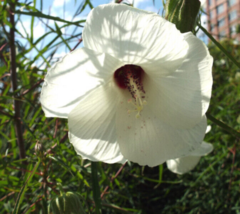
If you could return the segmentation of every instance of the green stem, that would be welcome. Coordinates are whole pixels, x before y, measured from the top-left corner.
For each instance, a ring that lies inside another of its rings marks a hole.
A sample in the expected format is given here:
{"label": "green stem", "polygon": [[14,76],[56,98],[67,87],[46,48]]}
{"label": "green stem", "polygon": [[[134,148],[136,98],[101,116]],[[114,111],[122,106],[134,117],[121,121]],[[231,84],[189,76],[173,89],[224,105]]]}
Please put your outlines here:
{"label": "green stem", "polygon": [[[11,13],[10,11],[10,21],[12,25],[12,26],[10,29],[9,44],[10,42],[10,56],[11,70],[11,74],[12,88],[13,92],[14,92],[18,89],[17,82],[16,63],[15,36],[15,26],[14,13],[12,13],[15,9],[15,5],[14,3],[10,3]],[[15,117],[14,115],[15,121],[15,127],[17,138],[18,145],[20,153],[20,159],[25,159],[26,155],[25,154],[25,148],[24,143],[22,130],[22,126],[20,112],[20,102],[18,99],[14,99],[14,103]],[[17,98],[16,94],[15,96],[14,94],[14,98]],[[24,162],[25,164],[27,163],[25,162]]]}
{"label": "green stem", "polygon": [[240,132],[237,131],[232,128],[219,120],[214,117],[208,113],[206,113],[207,118],[220,127],[229,133],[233,135],[238,138],[240,138]]}
{"label": "green stem", "polygon": [[226,49],[218,42],[215,40],[213,36],[209,33],[208,32],[208,31],[199,24],[198,23],[199,28],[207,35],[220,50],[231,60],[234,64],[240,68],[240,64],[238,62],[232,55],[228,53]]}
{"label": "green stem", "polygon": [[99,186],[98,177],[98,171],[97,167],[98,163],[96,162],[92,162],[91,165],[91,169],[92,181],[93,193],[93,197],[95,202],[95,206],[96,214],[100,214],[101,208],[100,190]]}

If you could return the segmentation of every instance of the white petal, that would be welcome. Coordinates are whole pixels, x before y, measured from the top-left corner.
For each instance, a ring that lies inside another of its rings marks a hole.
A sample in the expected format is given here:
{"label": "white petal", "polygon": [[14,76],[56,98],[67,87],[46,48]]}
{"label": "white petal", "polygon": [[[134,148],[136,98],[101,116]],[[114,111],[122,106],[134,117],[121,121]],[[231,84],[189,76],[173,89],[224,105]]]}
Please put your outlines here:
{"label": "white petal", "polygon": [[181,63],[187,52],[188,46],[184,39],[183,35],[176,29],[175,25],[167,21],[155,13],[148,12],[124,5],[114,4],[108,4],[106,5],[101,5],[93,9],[88,16],[83,32],[83,36],[84,46],[91,49],[107,53],[124,62],[127,64],[142,64],[145,62],[154,60],[158,63],[158,67],[161,65],[163,73],[167,70],[175,70]]}
{"label": "white petal", "polygon": [[183,174],[188,172],[192,170],[198,164],[200,160],[200,156],[186,156],[188,157],[184,157],[175,159],[168,160],[167,163],[166,161],[168,169],[173,172],[179,174]]}
{"label": "white petal", "polygon": [[122,163],[126,161],[120,152],[119,145],[117,144],[115,119],[116,115],[116,105],[118,102],[117,92],[116,91],[112,81],[106,85],[102,86],[96,89],[88,95],[84,97],[74,109],[70,112],[68,120],[69,128],[69,137],[70,141],[73,145],[77,153],[83,157],[84,159],[88,159],[92,161],[102,161],[108,163],[114,163],[118,162]]}
{"label": "white petal", "polygon": [[192,154],[189,155],[194,156],[203,156],[209,154],[211,151],[212,153],[213,147],[213,145],[209,143],[203,141],[201,144],[201,146],[197,148],[197,149],[190,153]]}
{"label": "white petal", "polygon": [[93,51],[86,48],[82,48],[74,51],[68,54],[60,61],[53,66],[48,72],[45,78],[45,81],[42,88],[41,97],[41,101],[42,107],[45,113],[46,117],[59,117],[66,118],[71,110],[77,105],[81,98],[99,85],[103,84],[111,78],[113,74],[116,69],[123,65],[116,59],[109,55]]}
{"label": "white petal", "polygon": [[196,150],[192,151],[188,156],[175,159],[172,159],[167,161],[167,165],[168,169],[175,173],[180,174],[186,173],[187,172],[193,169],[198,163],[202,155],[203,156],[209,154],[213,149],[213,145],[205,142],[202,142],[200,147],[196,148]]}
{"label": "white petal", "polygon": [[146,93],[148,103],[152,110],[161,120],[170,125],[179,128],[188,128],[192,127],[200,121],[205,114],[208,108],[211,96],[212,80],[212,58],[209,54],[208,50],[203,42],[198,39],[190,33],[184,35],[188,43],[190,48],[187,56],[183,63],[176,71],[164,76],[151,68],[154,67],[154,63],[142,67],[146,73],[144,82],[144,86]]}
{"label": "white petal", "polygon": [[131,105],[127,106],[122,99],[117,111],[117,127],[118,143],[119,143],[121,152],[125,158],[141,165],[156,166],[170,159],[186,156],[191,152],[200,146],[200,142],[202,142],[206,128],[206,116],[194,127],[190,129],[177,129],[163,122],[156,117],[147,104],[142,111],[140,118],[136,118],[134,113],[127,114],[127,110],[131,110]]}
{"label": "white petal", "polygon": [[210,132],[211,128],[210,124],[209,126],[208,124],[206,131],[206,133]]}

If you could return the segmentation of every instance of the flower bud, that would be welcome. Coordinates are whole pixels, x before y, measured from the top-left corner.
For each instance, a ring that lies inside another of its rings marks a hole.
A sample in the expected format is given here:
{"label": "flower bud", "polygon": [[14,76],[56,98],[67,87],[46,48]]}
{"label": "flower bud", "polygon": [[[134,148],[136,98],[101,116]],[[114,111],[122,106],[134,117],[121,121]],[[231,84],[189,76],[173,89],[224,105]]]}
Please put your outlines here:
{"label": "flower bud", "polygon": [[194,30],[195,24],[201,4],[199,0],[167,0],[165,7],[166,12],[165,19],[175,24],[178,30],[182,33],[188,32]]}
{"label": "flower bud", "polygon": [[50,204],[50,208],[53,214],[86,214],[82,206],[79,196],[77,194],[70,192],[66,192],[68,193],[62,193],[61,195],[56,197],[51,200]]}
{"label": "flower bud", "polygon": [[236,82],[240,82],[240,72],[236,72],[235,77]]}
{"label": "flower bud", "polygon": [[38,142],[37,142],[34,149],[35,149],[35,152],[38,157],[42,157],[44,153],[44,149],[42,144]]}

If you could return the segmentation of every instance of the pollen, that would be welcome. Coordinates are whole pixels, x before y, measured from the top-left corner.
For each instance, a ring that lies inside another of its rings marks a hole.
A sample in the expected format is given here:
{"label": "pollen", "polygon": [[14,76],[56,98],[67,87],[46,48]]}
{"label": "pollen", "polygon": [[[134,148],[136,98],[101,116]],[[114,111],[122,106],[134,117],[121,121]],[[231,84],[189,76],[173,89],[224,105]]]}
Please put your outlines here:
{"label": "pollen", "polygon": [[133,105],[133,110],[128,110],[128,113],[135,112],[137,112],[136,117],[137,118],[139,118],[143,109],[144,105],[148,104],[147,103],[145,99],[144,101],[145,95],[145,91],[143,87],[142,78],[143,80],[144,73],[143,69],[139,66],[133,65],[126,65],[121,67],[115,71],[114,76],[115,81],[119,88],[123,89],[127,89],[131,95],[132,99],[128,99],[128,103]]}

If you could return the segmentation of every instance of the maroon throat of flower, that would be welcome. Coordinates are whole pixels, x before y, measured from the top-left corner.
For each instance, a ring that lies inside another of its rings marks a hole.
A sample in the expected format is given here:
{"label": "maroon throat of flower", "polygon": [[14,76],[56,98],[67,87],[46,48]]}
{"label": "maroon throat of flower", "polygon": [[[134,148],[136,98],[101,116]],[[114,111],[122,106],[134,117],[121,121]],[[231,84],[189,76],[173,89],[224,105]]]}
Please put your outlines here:
{"label": "maroon throat of flower", "polygon": [[119,88],[123,89],[127,89],[130,93],[133,99],[134,100],[130,99],[127,101],[132,104],[134,106],[134,110],[129,110],[128,113],[135,112],[137,112],[136,117],[137,118],[139,118],[143,109],[143,107],[146,103],[145,99],[144,101],[145,95],[145,91],[143,87],[143,83],[142,82],[144,74],[144,71],[140,66],[127,64],[121,67],[115,71],[114,76],[115,81]]}

